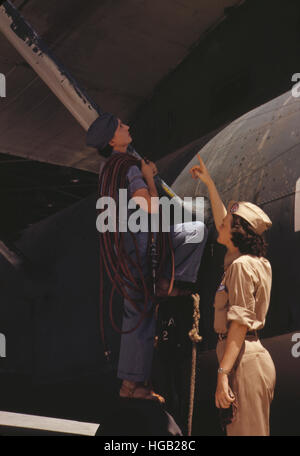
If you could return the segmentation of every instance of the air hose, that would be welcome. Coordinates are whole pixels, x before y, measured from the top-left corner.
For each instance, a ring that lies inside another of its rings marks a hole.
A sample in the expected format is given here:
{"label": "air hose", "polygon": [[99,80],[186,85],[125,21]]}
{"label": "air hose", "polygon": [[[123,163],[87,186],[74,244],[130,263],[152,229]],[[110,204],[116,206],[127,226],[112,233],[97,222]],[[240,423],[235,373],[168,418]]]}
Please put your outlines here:
{"label": "air hose", "polygon": [[[109,317],[114,330],[121,334],[128,334],[136,330],[142,322],[149,314],[147,307],[149,299],[155,300],[155,295],[151,289],[152,288],[143,273],[137,241],[134,234],[130,232],[135,248],[137,262],[127,253],[124,242],[124,233],[118,230],[119,199],[118,196],[119,189],[127,189],[126,175],[130,167],[134,165],[141,167],[141,161],[128,153],[122,153],[118,154],[112,154],[103,167],[99,179],[99,198],[107,196],[112,197],[116,204],[116,232],[107,231],[99,233],[100,249],[100,328],[105,357],[108,361],[110,352],[105,340],[104,319],[104,268],[112,284],[109,302]],[[174,281],[174,255],[170,232],[162,232],[161,227],[161,206],[160,209],[160,226],[155,245],[155,273],[153,287],[155,290],[155,283],[160,276],[166,264],[168,257],[172,258],[172,275],[170,283],[170,289],[173,285]],[[138,323],[132,328],[126,331],[122,331],[115,323],[113,315],[113,299],[115,291],[122,297],[130,302],[136,311],[140,313],[140,317]],[[134,299],[126,292],[129,288],[140,295],[144,296],[144,301],[143,306],[141,309],[139,299]],[[150,229],[148,239],[148,255],[150,259],[151,245],[151,240],[153,242],[153,234]],[[131,270],[133,267],[138,273],[138,278],[134,277]],[[101,209],[98,214],[100,214],[105,209]]]}

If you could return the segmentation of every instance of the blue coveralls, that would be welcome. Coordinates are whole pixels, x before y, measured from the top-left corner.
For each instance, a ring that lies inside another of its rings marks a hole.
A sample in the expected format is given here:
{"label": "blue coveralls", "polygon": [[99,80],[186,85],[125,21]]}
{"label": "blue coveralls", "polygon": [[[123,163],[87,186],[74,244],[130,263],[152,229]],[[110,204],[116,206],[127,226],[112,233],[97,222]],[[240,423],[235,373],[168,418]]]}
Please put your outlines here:
{"label": "blue coveralls", "polygon": [[[149,316],[146,317],[135,331],[128,334],[122,334],[121,340],[118,369],[118,378],[139,382],[149,380],[150,378],[154,346],[155,328],[155,322],[154,307],[150,298],[147,304],[147,309],[151,311]],[[179,224],[171,226],[171,236],[175,260],[175,280],[195,283],[197,279],[197,275],[205,245],[207,238],[207,229],[203,223],[199,221],[181,223],[181,231],[176,232],[174,227],[179,227]],[[137,166],[131,166],[127,174],[128,186],[128,195],[130,199],[133,193],[140,188],[148,188],[146,183],[140,170]],[[124,299],[124,313],[123,318],[122,331],[126,331],[136,326],[141,316],[127,299]],[[135,236],[138,246],[144,277],[149,274],[147,253],[148,237],[148,232],[137,232]],[[136,261],[135,251],[133,242],[130,233],[125,233],[126,239],[125,243],[128,254]],[[144,297],[127,288],[128,294],[135,299],[140,298],[141,308],[144,306]],[[171,278],[171,262],[168,262],[166,269],[163,276],[169,279]],[[192,238],[196,237],[202,241],[193,244]],[[133,276],[138,277],[137,270],[132,270]]]}

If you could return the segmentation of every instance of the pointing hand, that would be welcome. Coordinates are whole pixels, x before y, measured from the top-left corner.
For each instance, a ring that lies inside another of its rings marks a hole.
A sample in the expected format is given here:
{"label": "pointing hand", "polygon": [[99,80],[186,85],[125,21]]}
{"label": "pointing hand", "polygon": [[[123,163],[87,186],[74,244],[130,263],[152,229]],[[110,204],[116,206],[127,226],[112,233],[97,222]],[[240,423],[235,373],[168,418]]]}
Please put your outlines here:
{"label": "pointing hand", "polygon": [[199,165],[198,165],[193,166],[190,170],[190,174],[191,173],[193,179],[200,178],[206,185],[211,181],[211,177],[202,159],[198,152],[197,157],[198,155]]}

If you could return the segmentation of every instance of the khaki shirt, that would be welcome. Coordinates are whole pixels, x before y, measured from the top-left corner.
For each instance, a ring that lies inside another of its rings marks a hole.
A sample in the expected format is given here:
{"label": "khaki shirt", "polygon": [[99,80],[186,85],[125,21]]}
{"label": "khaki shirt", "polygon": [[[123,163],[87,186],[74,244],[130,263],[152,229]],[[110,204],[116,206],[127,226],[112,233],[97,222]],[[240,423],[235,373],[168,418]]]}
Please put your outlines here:
{"label": "khaki shirt", "polygon": [[229,262],[225,259],[225,271],[220,285],[215,296],[214,306],[215,310],[214,323],[214,328],[217,333],[227,333],[230,322],[234,320],[248,327],[248,330],[258,330],[264,327],[266,315],[269,307],[272,278],[272,272],[270,262],[265,258],[252,255],[241,255]]}

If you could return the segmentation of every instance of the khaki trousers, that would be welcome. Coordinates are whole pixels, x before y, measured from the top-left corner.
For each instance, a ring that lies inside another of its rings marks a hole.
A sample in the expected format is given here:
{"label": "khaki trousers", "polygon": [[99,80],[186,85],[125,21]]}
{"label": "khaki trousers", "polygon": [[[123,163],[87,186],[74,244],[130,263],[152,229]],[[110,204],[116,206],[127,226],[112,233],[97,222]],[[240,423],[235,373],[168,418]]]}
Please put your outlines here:
{"label": "khaki trousers", "polygon": [[[274,364],[268,351],[264,348],[259,340],[253,336],[247,336],[232,372],[229,377],[229,384],[236,397],[237,409],[237,413],[231,424],[227,425],[226,430],[228,436],[268,436],[270,433],[269,425],[270,405],[273,399],[276,380],[276,373]],[[217,356],[220,363],[224,353],[226,339],[218,342],[217,347]]]}

